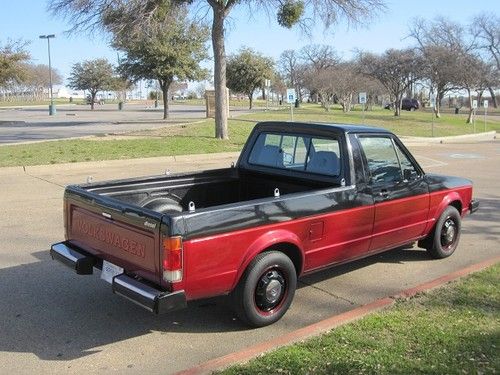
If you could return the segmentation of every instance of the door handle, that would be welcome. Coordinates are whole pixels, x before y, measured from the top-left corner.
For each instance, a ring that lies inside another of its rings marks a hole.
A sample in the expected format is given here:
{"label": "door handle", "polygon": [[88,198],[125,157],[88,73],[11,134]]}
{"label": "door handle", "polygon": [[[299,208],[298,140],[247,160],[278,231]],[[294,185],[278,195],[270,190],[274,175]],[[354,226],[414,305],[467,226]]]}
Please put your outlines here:
{"label": "door handle", "polygon": [[385,189],[381,190],[378,194],[380,198],[385,199],[389,198],[389,192]]}

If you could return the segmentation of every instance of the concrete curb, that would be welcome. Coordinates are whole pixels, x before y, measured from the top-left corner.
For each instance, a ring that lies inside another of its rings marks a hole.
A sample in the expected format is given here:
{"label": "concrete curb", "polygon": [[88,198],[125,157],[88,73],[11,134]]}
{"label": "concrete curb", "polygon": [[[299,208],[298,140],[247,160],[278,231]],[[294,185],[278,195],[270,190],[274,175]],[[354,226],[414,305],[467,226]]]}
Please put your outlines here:
{"label": "concrete curb", "polygon": [[455,136],[437,137],[432,138],[430,137],[414,137],[404,136],[398,137],[406,144],[424,144],[422,145],[431,144],[458,143],[478,142],[491,140],[496,139],[496,131],[492,131],[488,132],[479,133],[471,134],[467,134]]}
{"label": "concrete curb", "polygon": [[500,262],[500,255],[491,259],[478,263],[448,274],[436,279],[402,291],[396,295],[383,298],[338,315],[334,316],[263,343],[256,344],[240,351],[210,360],[197,366],[178,372],[174,375],[196,375],[209,374],[216,370],[220,370],[235,364],[246,362],[266,352],[304,340],[308,338],[322,334],[334,328],[362,318],[370,314],[393,305],[399,299],[405,299],[413,297],[418,294],[441,286],[449,282],[479,271]]}

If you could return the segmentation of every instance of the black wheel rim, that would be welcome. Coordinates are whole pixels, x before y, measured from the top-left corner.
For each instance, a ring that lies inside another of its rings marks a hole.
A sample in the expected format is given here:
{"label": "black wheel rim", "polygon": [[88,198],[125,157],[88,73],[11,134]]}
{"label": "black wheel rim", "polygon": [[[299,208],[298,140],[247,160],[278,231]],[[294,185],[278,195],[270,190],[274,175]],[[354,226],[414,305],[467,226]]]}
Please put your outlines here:
{"label": "black wheel rim", "polygon": [[285,298],[287,290],[287,286],[286,279],[283,273],[280,269],[275,267],[267,269],[265,272],[263,272],[258,281],[255,290],[255,304],[261,314],[266,315],[271,314],[281,306]]}
{"label": "black wheel rim", "polygon": [[445,251],[453,249],[458,234],[458,230],[456,222],[450,217],[445,220],[441,229],[441,234],[440,238],[442,247]]}

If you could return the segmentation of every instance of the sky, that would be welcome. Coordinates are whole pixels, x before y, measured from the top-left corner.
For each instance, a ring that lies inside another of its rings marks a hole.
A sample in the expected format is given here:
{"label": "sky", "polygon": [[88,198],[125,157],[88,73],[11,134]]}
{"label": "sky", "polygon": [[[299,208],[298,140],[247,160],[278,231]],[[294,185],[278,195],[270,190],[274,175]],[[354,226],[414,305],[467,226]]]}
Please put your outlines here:
{"label": "sky", "polygon": [[[360,50],[381,53],[390,48],[404,48],[412,45],[411,39],[405,38],[408,34],[408,26],[415,16],[430,20],[440,15],[462,24],[468,24],[474,15],[484,12],[500,14],[500,1],[496,0],[467,1],[461,0],[421,0],[415,1],[399,0],[386,0],[386,10],[361,27],[350,28],[342,21],[326,31],[318,24],[309,38],[296,29],[289,30],[278,27],[274,17],[270,18],[265,14],[260,12],[250,15],[247,6],[238,6],[231,12],[226,39],[226,54],[234,53],[243,47],[249,47],[275,59],[286,49],[298,49],[309,44],[325,44],[333,46],[341,58],[349,59],[355,50]],[[71,27],[63,18],[52,16],[47,10],[47,0],[0,0],[0,47],[8,40],[22,40],[30,42],[26,49],[31,53],[33,63],[48,65],[47,40],[39,39],[39,35],[55,34],[56,38],[51,40],[51,52],[52,66],[66,78],[70,74],[72,64],[85,60],[104,57],[115,65],[117,61],[117,52],[108,46],[109,41],[105,35],[98,34],[91,36],[80,33],[68,35],[64,32]],[[204,62],[205,67],[211,67],[213,62]]]}

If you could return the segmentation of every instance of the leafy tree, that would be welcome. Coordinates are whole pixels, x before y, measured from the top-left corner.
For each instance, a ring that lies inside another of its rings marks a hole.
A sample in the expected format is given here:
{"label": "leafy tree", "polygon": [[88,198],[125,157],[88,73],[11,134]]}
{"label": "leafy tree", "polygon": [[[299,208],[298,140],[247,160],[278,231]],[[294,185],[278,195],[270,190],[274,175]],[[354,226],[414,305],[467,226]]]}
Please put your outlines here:
{"label": "leafy tree", "polygon": [[25,78],[26,72],[26,64],[30,58],[29,54],[25,49],[26,43],[19,41],[14,42],[8,41],[4,46],[0,45],[0,87],[4,87],[9,83],[19,83]]}
{"label": "leafy tree", "polygon": [[[169,112],[169,90],[174,80],[182,81],[187,80],[200,80],[206,78],[207,72],[199,66],[199,62],[207,58],[206,44],[208,37],[208,29],[195,23],[188,21],[185,8],[179,7],[177,13],[169,18],[168,25],[164,25],[165,18],[157,14],[153,15],[157,20],[151,22],[142,34],[130,34],[127,30],[115,31],[113,39],[113,46],[124,52],[125,56],[120,62],[118,69],[121,74],[134,80],[145,79],[154,79],[158,81],[162,93],[164,107],[163,118],[167,120]],[[107,17],[107,24],[118,23],[118,25],[124,22],[120,19],[126,13],[119,8]],[[114,26],[110,29],[117,30]]]}
{"label": "leafy tree", "polygon": [[[142,1],[132,0],[50,0],[50,8],[54,14],[64,14],[68,16],[75,29],[88,28],[103,28],[102,16],[109,8],[113,8],[117,4],[124,4],[128,13],[136,15],[136,23],[128,23],[116,26],[131,33],[142,33],[145,24],[150,23],[157,8],[163,9],[184,3],[199,8],[208,5],[212,11],[212,21],[211,34],[214,62],[214,77],[216,112],[215,117],[217,138],[225,139],[229,138],[227,126],[227,113],[228,103],[225,94],[226,80],[225,23],[231,12],[238,5],[250,6],[252,13],[263,11],[277,16],[277,21],[281,26],[289,28],[300,24],[304,30],[310,30],[315,24],[311,21],[320,19],[326,28],[330,27],[340,18],[345,18],[351,23],[359,23],[374,16],[380,9],[384,8],[383,0],[311,0],[307,1],[297,0],[254,0],[250,1],[232,0],[146,0]],[[164,11],[165,17],[169,17],[168,11]]]}
{"label": "leafy tree", "polygon": [[232,90],[239,93],[243,93],[248,96],[250,103],[250,109],[252,109],[253,103],[253,95],[256,89],[264,87],[265,79],[271,79],[273,74],[273,67],[274,63],[272,59],[264,56],[256,52],[249,48],[244,48],[237,54],[229,57],[227,67],[227,77],[228,87]]}
{"label": "leafy tree", "polygon": [[419,79],[421,75],[422,62],[420,57],[415,50],[411,49],[400,50],[390,49],[380,55],[370,53],[360,54],[360,66],[363,73],[379,80],[388,91],[395,103],[395,109],[394,116],[400,116],[401,108],[401,104],[403,96],[412,83]]}
{"label": "leafy tree", "polygon": [[90,95],[91,109],[94,110],[94,102],[98,92],[104,90],[112,89],[113,79],[113,66],[105,59],[99,58],[101,59],[90,60],[74,64],[71,71],[68,81],[71,88],[78,90],[88,90]]}

